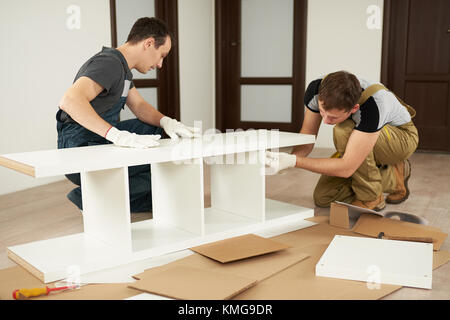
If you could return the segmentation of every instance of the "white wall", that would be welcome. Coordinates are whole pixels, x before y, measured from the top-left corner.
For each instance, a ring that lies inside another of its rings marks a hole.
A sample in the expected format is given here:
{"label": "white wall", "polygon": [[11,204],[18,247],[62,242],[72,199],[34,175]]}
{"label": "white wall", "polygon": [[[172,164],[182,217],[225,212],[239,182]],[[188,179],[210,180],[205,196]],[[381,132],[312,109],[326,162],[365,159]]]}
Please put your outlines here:
{"label": "white wall", "polygon": [[214,12],[214,1],[210,0],[178,0],[178,39],[180,67],[179,73],[180,79],[180,120],[187,125],[193,126],[195,121],[202,121],[202,125],[203,131],[215,127],[215,67]]}
{"label": "white wall", "polygon": [[[322,75],[341,70],[345,70],[363,78],[370,80],[380,81],[381,64],[382,20],[380,21],[381,29],[368,29],[366,22],[373,15],[366,12],[367,8],[372,5],[379,6],[382,19],[383,5],[383,0],[309,0],[308,5],[306,73],[305,87],[313,80]],[[333,148],[332,131],[333,126],[322,124],[316,142],[316,147]]]}
{"label": "white wall", "polygon": [[[36,1],[24,0],[2,1],[0,3],[0,39],[2,46],[0,53],[0,86],[2,93],[2,99],[0,103],[0,154],[4,154],[37,150],[53,149],[57,147],[57,139],[55,113],[59,102],[66,89],[70,86],[79,67],[91,56],[100,50],[102,45],[110,46],[110,17],[108,0],[57,0],[42,0]],[[62,177],[47,179],[35,179],[2,167],[0,167],[0,195],[61,179]],[[66,21],[70,15],[66,11],[70,5],[78,5],[81,9],[81,29],[69,30],[66,26]]]}
{"label": "white wall", "polygon": [[[90,0],[42,0],[38,1],[16,0],[0,2],[0,40],[2,44],[0,55],[1,72],[0,85],[3,95],[0,105],[0,154],[12,153],[56,148],[56,122],[54,118],[58,102],[71,83],[80,66],[91,56],[100,50],[102,45],[110,46],[109,0]],[[306,85],[318,76],[337,70],[344,69],[371,80],[380,80],[382,29],[369,30],[366,25],[369,15],[366,10],[369,5],[376,5],[383,11],[383,0],[313,0],[308,3]],[[202,120],[204,130],[215,126],[214,0],[178,0],[179,36],[177,40],[180,57],[180,101],[181,121],[191,125],[197,120]],[[0,166],[0,195],[61,179],[34,179]],[[66,29],[67,7],[73,3],[81,7],[81,30],[70,30]],[[322,125],[315,147],[333,147],[331,126]]]}

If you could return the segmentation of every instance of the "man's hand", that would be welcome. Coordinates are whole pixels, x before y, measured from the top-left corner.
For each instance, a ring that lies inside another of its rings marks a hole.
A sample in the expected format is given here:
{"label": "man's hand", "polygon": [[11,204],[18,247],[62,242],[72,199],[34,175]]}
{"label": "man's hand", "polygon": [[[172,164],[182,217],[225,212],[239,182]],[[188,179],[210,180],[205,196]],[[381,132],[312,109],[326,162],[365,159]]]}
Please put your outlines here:
{"label": "man's hand", "polygon": [[156,142],[162,137],[159,135],[138,135],[134,133],[131,133],[127,131],[122,131],[112,126],[108,131],[105,138],[113,143],[118,146],[125,147],[140,148],[146,148],[158,146],[160,142]]}
{"label": "man's hand", "polygon": [[295,167],[297,158],[296,155],[286,153],[282,152],[278,153],[279,152],[274,152],[266,151],[265,164],[266,167],[265,170],[266,175],[273,175],[278,173],[278,172],[291,167]]}
{"label": "man's hand", "polygon": [[160,120],[160,124],[170,138],[174,140],[178,140],[179,136],[183,138],[195,138],[201,136],[200,132],[200,128],[189,127],[174,119],[165,116]]}

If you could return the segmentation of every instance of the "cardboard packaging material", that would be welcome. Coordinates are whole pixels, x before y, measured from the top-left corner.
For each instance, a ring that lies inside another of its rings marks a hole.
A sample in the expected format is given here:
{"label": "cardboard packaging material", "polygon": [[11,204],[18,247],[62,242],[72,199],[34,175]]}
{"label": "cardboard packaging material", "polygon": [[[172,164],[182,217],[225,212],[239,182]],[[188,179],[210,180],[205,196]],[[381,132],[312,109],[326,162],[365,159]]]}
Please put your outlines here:
{"label": "cardboard packaging material", "polygon": [[386,235],[402,237],[429,237],[433,239],[433,249],[439,251],[447,236],[447,234],[443,232],[438,228],[430,226],[426,226],[408,222],[368,215],[364,214],[357,221],[352,230],[356,233],[372,237],[377,237],[380,232],[384,232]]}
{"label": "cardboard packaging material", "polygon": [[289,248],[289,246],[276,241],[258,236],[253,234],[246,234],[246,235],[234,237],[218,241],[195,247],[189,248],[193,251],[220,262],[225,263],[269,253]]}
{"label": "cardboard packaging material", "polygon": [[305,259],[309,256],[297,248],[288,249],[264,255],[232,262],[224,264],[198,254],[194,254],[184,258],[177,260],[165,265],[149,269],[132,277],[138,280],[145,279],[148,275],[176,266],[188,266],[208,270],[255,279],[261,281]]}
{"label": "cardboard packaging material", "polygon": [[177,299],[190,300],[220,300],[229,299],[239,293],[256,284],[256,280],[214,271],[184,266],[174,266],[162,271],[155,272],[148,274],[145,278],[130,285],[128,287]]}
{"label": "cardboard packaging material", "polygon": [[[399,215],[404,213],[392,212],[390,211],[382,213],[357,207],[347,204],[339,202],[331,203],[329,223],[330,225],[346,229],[350,229],[356,233],[372,237],[377,237],[382,231],[386,236],[397,237],[428,237],[433,239],[433,250],[439,250],[448,235],[438,228],[427,225],[387,218],[387,216]],[[419,221],[422,217],[415,219],[413,214],[407,214],[411,221]]]}
{"label": "cardboard packaging material", "polygon": [[389,284],[428,289],[432,287],[433,246],[429,243],[378,239],[336,235],[316,265],[316,276],[353,280],[368,282]]}
{"label": "cardboard packaging material", "polygon": [[393,211],[383,211],[379,212],[372,210],[363,208],[342,202],[337,201],[330,204],[330,224],[336,226],[344,228],[352,228],[358,219],[362,214],[369,214],[380,217],[391,218],[395,217],[402,221],[414,223],[422,225],[428,225],[428,221],[424,218],[414,214],[405,212]]}

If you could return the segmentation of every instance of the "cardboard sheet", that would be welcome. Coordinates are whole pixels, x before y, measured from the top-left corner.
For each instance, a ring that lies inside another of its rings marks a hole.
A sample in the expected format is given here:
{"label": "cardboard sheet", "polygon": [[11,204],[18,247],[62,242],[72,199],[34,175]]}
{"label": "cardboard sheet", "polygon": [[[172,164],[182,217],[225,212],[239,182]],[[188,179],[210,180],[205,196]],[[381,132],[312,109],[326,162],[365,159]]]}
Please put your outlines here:
{"label": "cardboard sheet", "polygon": [[234,261],[265,254],[289,248],[289,246],[279,242],[252,234],[246,234],[246,235],[235,237],[214,242],[203,245],[190,248],[193,251],[223,263]]}
{"label": "cardboard sheet", "polygon": [[352,230],[353,231],[360,234],[372,237],[377,237],[380,232],[384,232],[387,235],[391,236],[431,237],[433,240],[433,250],[440,250],[441,247],[447,236],[447,234],[443,232],[438,228],[430,226],[421,225],[413,223],[363,214],[358,220]]}
{"label": "cardboard sheet", "polygon": [[174,266],[162,271],[150,273],[143,279],[131,284],[130,287],[139,290],[173,298],[187,300],[219,300],[228,299],[256,284],[256,280],[214,271],[184,266]]}
{"label": "cardboard sheet", "polygon": [[288,249],[248,259],[236,261],[224,264],[198,254],[195,254],[173,262],[163,266],[149,269],[142,273],[134,276],[135,279],[143,279],[155,272],[158,272],[176,266],[188,266],[200,269],[208,270],[255,279],[261,281],[307,258],[309,256],[297,248],[290,248]]}

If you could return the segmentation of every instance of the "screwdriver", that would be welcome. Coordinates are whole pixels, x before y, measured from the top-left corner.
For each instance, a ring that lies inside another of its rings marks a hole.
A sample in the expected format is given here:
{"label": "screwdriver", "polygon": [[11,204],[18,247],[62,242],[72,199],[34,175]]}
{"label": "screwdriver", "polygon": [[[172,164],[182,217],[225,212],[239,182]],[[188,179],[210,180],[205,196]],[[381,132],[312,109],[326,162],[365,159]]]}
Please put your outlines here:
{"label": "screwdriver", "polygon": [[13,291],[12,295],[14,299],[23,299],[27,298],[40,296],[44,295],[48,295],[51,292],[55,291],[59,291],[77,288],[79,286],[77,285],[73,285],[69,286],[66,286],[53,288],[49,288],[48,286],[41,288],[37,288],[25,289],[27,288],[20,289]]}

